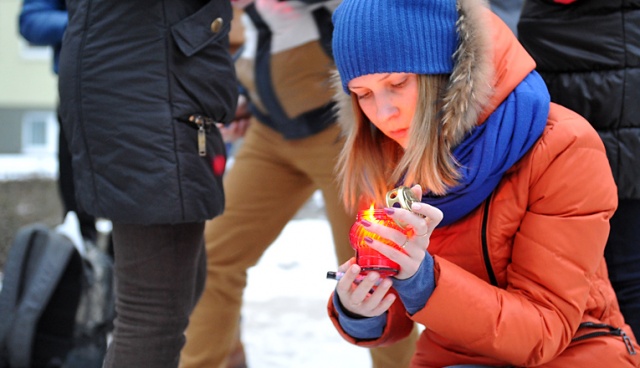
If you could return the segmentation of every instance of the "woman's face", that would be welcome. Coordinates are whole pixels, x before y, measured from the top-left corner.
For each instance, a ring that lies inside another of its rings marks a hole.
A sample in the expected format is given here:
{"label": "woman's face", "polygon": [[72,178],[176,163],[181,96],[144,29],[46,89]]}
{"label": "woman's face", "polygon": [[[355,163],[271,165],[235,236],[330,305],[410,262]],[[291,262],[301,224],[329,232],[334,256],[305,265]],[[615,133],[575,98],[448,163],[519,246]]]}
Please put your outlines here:
{"label": "woman's face", "polygon": [[348,87],[357,97],[358,102],[362,110],[367,117],[378,129],[405,149],[409,140],[409,130],[416,110],[418,95],[418,79],[416,74],[406,73],[379,73],[360,76],[349,81]]}

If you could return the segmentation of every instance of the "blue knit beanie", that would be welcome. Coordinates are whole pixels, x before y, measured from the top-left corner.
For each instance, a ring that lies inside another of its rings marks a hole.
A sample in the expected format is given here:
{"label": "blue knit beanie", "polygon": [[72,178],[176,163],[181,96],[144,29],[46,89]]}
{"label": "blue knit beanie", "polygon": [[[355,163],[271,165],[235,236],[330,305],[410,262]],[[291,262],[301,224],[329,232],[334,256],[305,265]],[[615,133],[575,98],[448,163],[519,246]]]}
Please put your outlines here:
{"label": "blue knit beanie", "polygon": [[344,91],[349,94],[347,86],[352,79],[366,74],[399,72],[421,74],[450,74],[453,69],[453,54],[457,46],[458,38],[456,30],[458,15],[456,8],[456,0],[343,0],[333,15],[334,28],[332,46],[335,63],[340,74]]}

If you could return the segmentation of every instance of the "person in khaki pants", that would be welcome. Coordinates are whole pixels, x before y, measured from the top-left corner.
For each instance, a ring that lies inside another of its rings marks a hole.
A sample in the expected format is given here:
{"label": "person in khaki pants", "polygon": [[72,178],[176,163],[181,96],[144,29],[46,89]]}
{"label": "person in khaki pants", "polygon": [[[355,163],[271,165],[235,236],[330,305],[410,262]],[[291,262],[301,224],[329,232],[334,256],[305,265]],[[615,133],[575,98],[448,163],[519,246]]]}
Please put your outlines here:
{"label": "person in khaki pants", "polygon": [[[338,262],[342,263],[354,255],[348,240],[349,229],[355,220],[355,213],[347,213],[342,203],[334,171],[336,160],[343,145],[339,127],[335,122],[332,99],[334,91],[330,83],[330,72],[333,66],[330,48],[331,14],[340,1],[318,1],[314,2],[262,0],[244,7],[245,48],[236,62],[236,71],[252,117],[232,166],[224,179],[226,199],[225,213],[206,223],[207,278],[205,290],[192,315],[186,332],[187,342],[181,356],[181,368],[208,367],[243,367],[245,363],[230,364],[229,357],[237,347],[242,295],[247,282],[247,269],[253,267],[289,221],[317,189],[321,191],[330,223]],[[417,337],[417,329],[410,337],[390,347],[372,349],[371,354],[374,368],[407,368]],[[256,50],[271,50],[267,54]]]}

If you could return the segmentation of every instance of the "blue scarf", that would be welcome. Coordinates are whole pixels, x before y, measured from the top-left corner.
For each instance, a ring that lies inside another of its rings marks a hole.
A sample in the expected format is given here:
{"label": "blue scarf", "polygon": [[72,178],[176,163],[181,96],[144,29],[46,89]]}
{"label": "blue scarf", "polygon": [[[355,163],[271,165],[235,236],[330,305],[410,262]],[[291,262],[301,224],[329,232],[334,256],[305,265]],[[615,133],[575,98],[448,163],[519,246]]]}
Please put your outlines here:
{"label": "blue scarf", "polygon": [[446,195],[438,197],[428,193],[423,196],[422,201],[438,208],[444,212],[443,221],[437,226],[446,226],[467,215],[485,200],[497,186],[506,171],[525,155],[541,135],[546,125],[549,109],[550,97],[544,82],[537,72],[533,71],[522,81],[496,109],[483,124],[472,130],[468,135],[454,150],[453,154],[461,166],[460,170],[461,178],[458,185],[450,189]]}

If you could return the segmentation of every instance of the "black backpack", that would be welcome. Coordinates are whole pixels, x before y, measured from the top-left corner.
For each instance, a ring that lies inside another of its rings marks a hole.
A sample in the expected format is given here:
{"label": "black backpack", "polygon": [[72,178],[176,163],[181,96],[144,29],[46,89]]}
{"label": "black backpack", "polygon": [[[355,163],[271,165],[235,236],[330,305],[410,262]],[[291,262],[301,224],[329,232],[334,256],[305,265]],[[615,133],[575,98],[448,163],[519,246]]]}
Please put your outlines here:
{"label": "black backpack", "polygon": [[0,294],[0,368],[44,367],[49,368],[100,368],[106,352],[107,336],[111,329],[114,316],[113,269],[112,258],[90,243],[85,244],[85,253],[82,257],[70,239],[40,224],[35,224],[20,228],[13,242],[4,269],[4,277]]}

